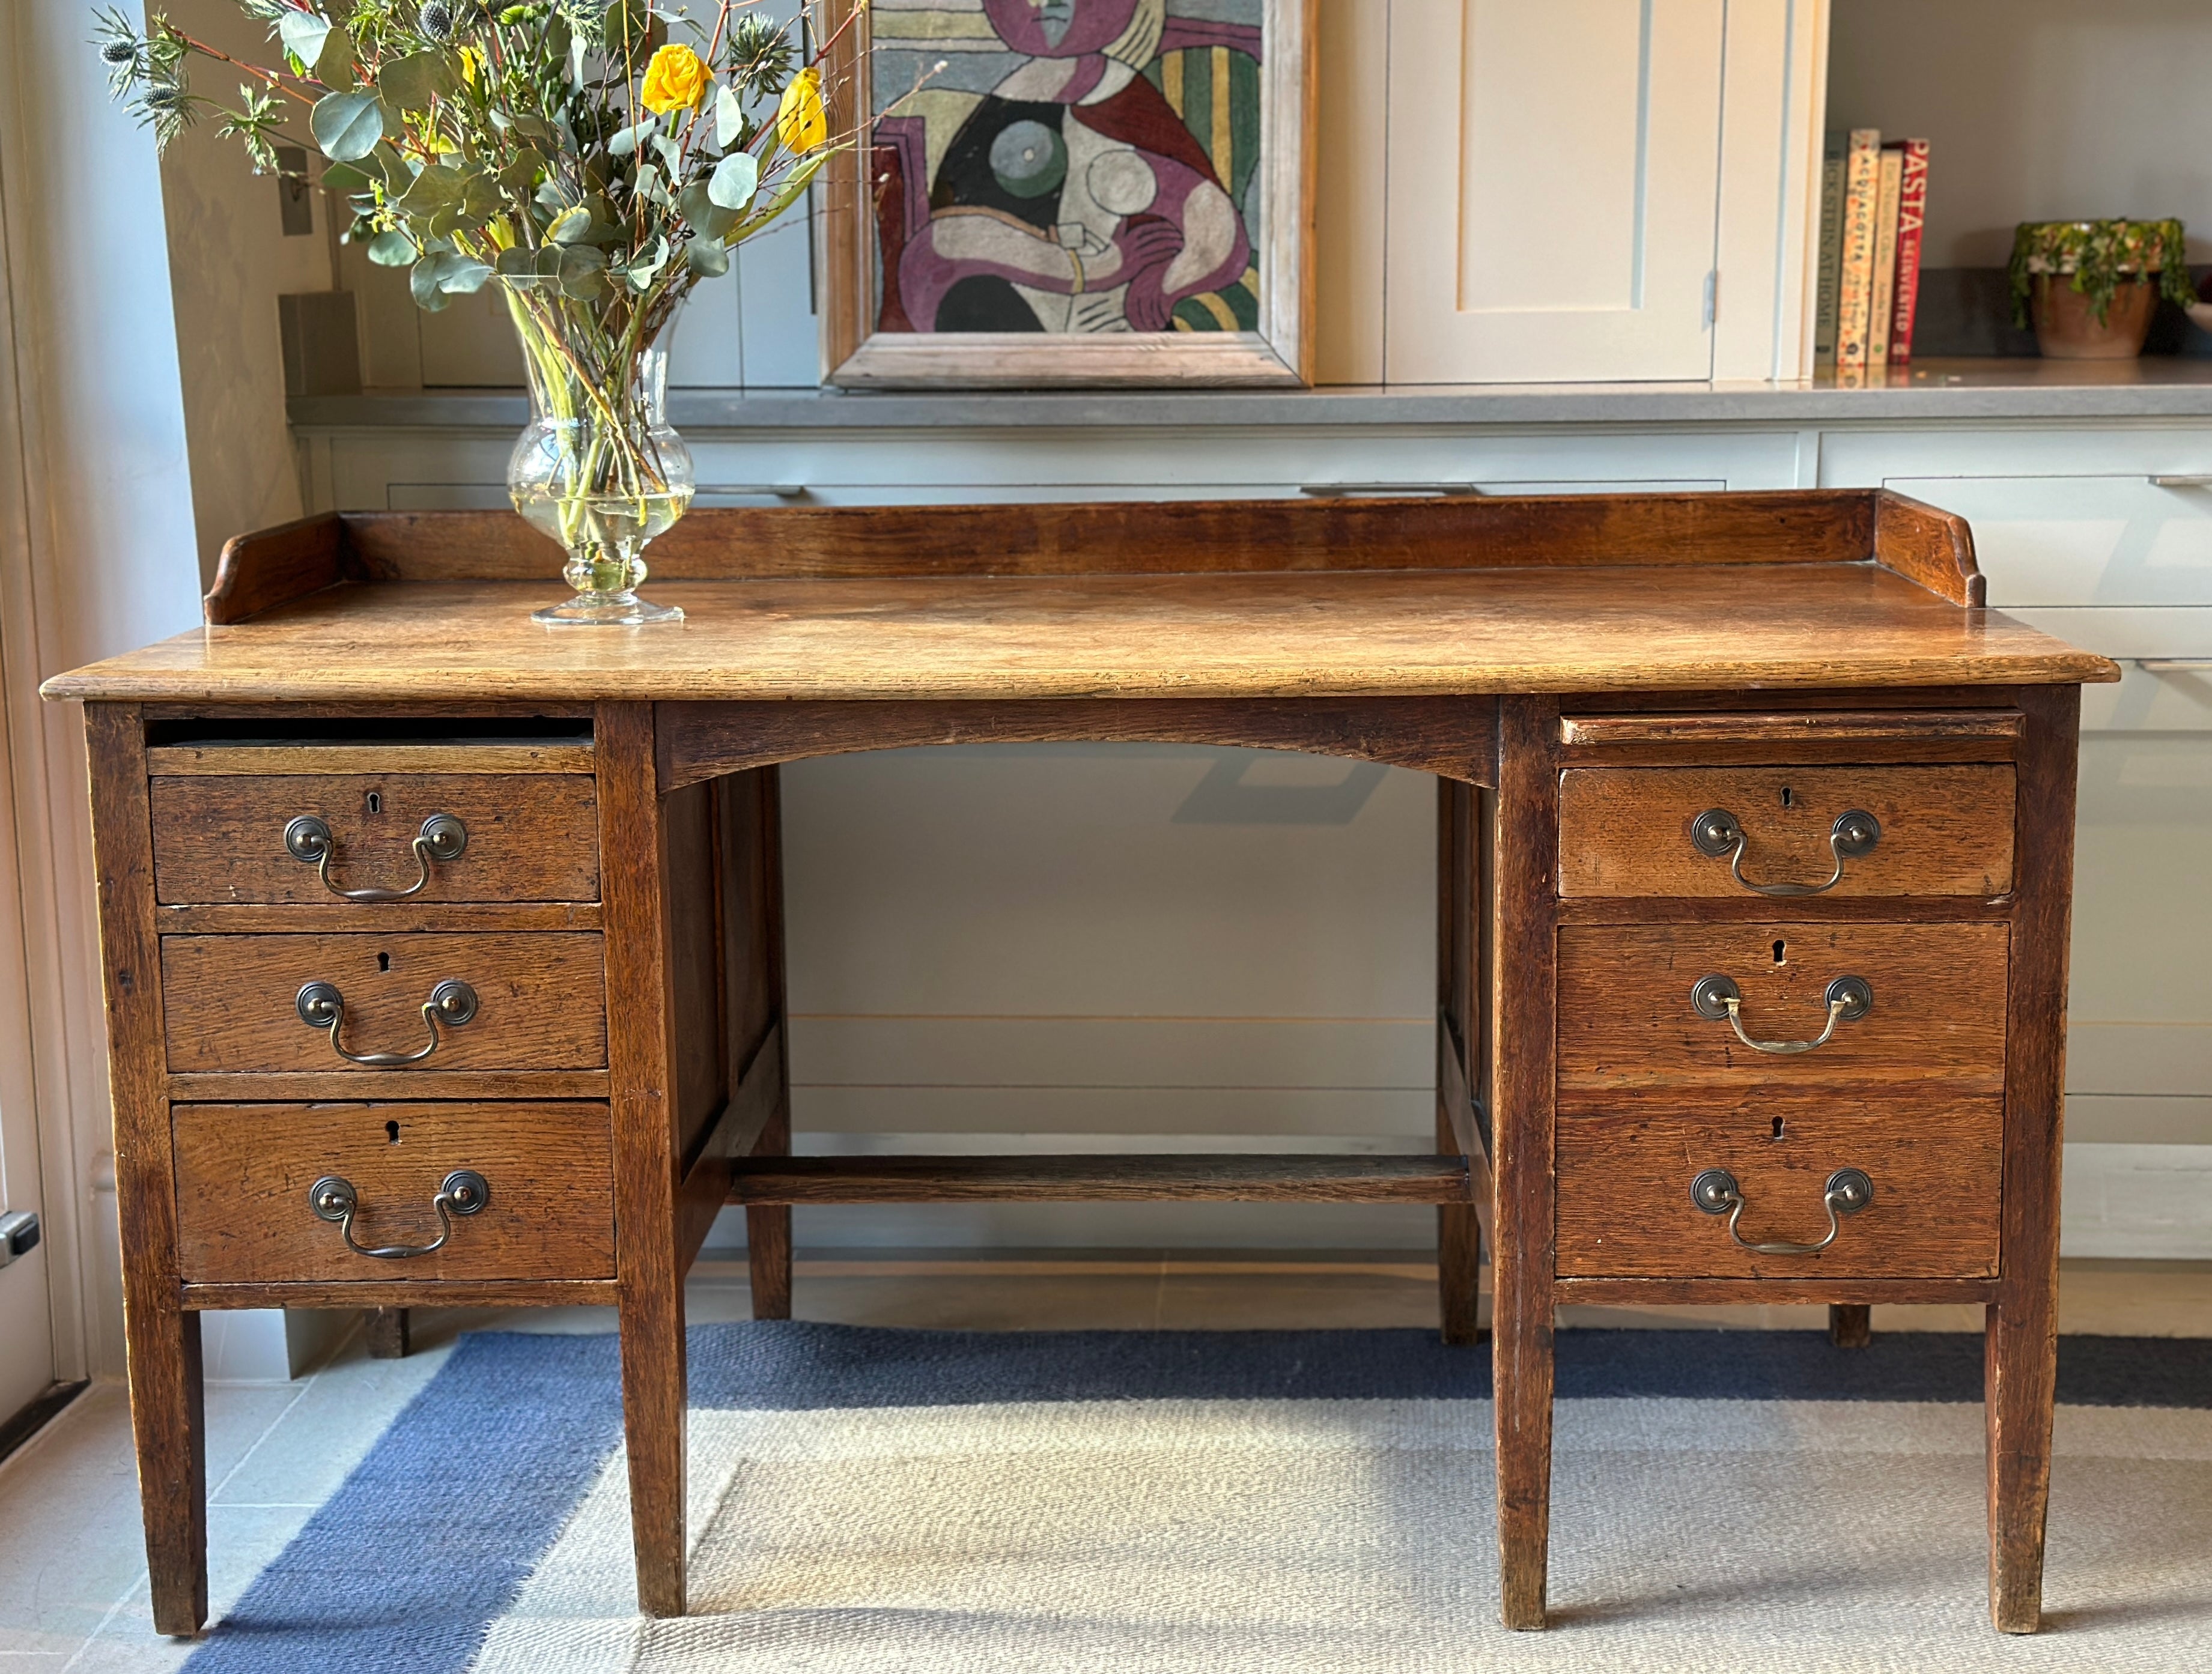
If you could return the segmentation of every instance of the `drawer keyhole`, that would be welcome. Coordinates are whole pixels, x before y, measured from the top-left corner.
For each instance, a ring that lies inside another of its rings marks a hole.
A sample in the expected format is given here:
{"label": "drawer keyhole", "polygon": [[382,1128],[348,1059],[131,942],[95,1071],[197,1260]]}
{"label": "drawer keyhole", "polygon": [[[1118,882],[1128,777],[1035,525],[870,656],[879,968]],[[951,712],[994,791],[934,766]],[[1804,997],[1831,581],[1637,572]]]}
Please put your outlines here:
{"label": "drawer keyhole", "polygon": [[[398,1143],[400,1136],[400,1124],[396,1120],[389,1120],[385,1124],[388,1143]],[[1780,1119],[1777,1118],[1778,1137],[1780,1125]]]}
{"label": "drawer keyhole", "polygon": [[1785,962],[1785,941],[1781,939],[1778,939],[1771,943],[1771,953],[1773,963],[1778,966]]}
{"label": "drawer keyhole", "polygon": [[[391,967],[391,956],[388,952],[381,952],[377,955],[378,966],[380,972],[388,972]],[[1777,943],[1778,950],[1781,944]],[[1778,961],[1780,958],[1778,951]]]}
{"label": "drawer keyhole", "polygon": [[1784,785],[1780,791],[1780,804],[1785,809],[1791,806],[1793,798],[1791,788]]}
{"label": "drawer keyhole", "polygon": [[[1771,1118],[1771,1137],[1776,1140],[1781,1140],[1784,1136],[1784,1119],[1779,1115]],[[392,1128],[396,1137],[397,1124],[390,1124]]]}
{"label": "drawer keyhole", "polygon": [[[366,811],[372,816],[381,813],[381,803],[380,792],[370,791],[366,797]],[[1785,803],[1787,794],[1785,791]]]}

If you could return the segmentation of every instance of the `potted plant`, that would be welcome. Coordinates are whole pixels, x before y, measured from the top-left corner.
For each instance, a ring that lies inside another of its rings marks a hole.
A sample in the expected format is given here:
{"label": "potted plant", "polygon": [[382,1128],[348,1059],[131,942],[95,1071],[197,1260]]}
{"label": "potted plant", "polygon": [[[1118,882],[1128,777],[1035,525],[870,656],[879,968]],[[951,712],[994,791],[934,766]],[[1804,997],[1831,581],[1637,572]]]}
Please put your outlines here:
{"label": "potted plant", "polygon": [[2016,324],[2033,324],[2040,351],[2046,358],[2132,359],[2140,354],[2160,294],[2184,306],[2197,300],[2187,268],[2183,225],[2179,220],[2116,220],[2020,223],[2008,265]]}
{"label": "potted plant", "polygon": [[[98,45],[115,92],[165,145],[186,126],[207,118],[242,143],[258,173],[277,171],[277,143],[311,146],[326,160],[320,184],[350,208],[350,231],[375,264],[408,269],[413,299],[428,311],[491,282],[501,287],[525,353],[533,415],[510,460],[508,488],[519,512],[565,549],[573,597],[533,616],[548,626],[680,621],[681,610],[639,599],[643,546],[684,514],[694,493],[691,458],[664,414],[666,328],[697,281],[727,270],[732,248],[764,228],[799,197],[832,151],[818,49],[802,64],[792,29],[750,10],[746,0],[704,0],[700,19],[666,0],[238,0],[270,29],[273,65],[246,64],[152,14],[141,33],[119,9],[100,15]],[[217,60],[243,77],[236,107],[201,97],[186,79],[193,59]]]}

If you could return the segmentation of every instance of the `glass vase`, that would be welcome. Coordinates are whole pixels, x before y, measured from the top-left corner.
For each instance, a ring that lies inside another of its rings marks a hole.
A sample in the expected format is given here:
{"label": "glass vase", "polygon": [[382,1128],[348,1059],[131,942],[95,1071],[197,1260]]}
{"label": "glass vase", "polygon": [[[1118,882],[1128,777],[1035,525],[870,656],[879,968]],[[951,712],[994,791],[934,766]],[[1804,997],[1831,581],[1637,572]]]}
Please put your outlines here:
{"label": "glass vase", "polygon": [[694,494],[694,470],[690,451],[665,418],[665,321],[632,320],[620,334],[610,333],[601,311],[541,287],[507,288],[506,297],[524,352],[533,415],[510,456],[507,481],[513,504],[531,525],[558,543],[568,555],[563,574],[574,596],[533,613],[532,621],[549,627],[629,626],[682,621],[682,609],[643,600],[635,592],[647,573],[642,549],[684,515]]}

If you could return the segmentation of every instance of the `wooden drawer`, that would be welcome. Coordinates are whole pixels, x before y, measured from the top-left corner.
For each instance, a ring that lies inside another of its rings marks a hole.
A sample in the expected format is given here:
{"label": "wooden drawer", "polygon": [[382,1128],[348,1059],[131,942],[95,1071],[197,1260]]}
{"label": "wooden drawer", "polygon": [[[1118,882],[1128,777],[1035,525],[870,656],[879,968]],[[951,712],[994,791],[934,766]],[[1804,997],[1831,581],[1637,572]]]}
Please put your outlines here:
{"label": "wooden drawer", "polygon": [[[156,898],[164,904],[330,903],[342,899],[335,890],[405,890],[423,876],[423,854],[414,846],[428,820],[441,815],[459,822],[466,840],[451,858],[432,848],[427,881],[410,899],[430,903],[590,901],[599,898],[595,780],[589,773],[371,773],[153,777],[150,785]],[[328,884],[319,875],[319,848],[305,841],[306,859],[287,846],[293,821],[319,819],[329,834]]]}
{"label": "wooden drawer", "polygon": [[1897,766],[1568,768],[1561,778],[1559,891],[1564,896],[1676,896],[1749,898],[1757,894],[1732,875],[1733,843],[1709,854],[1695,841],[1701,816],[1715,809],[1729,814],[1743,837],[1740,871],[1751,884],[1819,884],[1832,876],[1838,861],[1831,840],[1841,815],[1863,810],[1880,825],[1871,850],[1844,858],[1841,875],[1826,896],[1998,895],[2011,889],[2015,776],[2010,765],[1962,765]]}
{"label": "wooden drawer", "polygon": [[167,937],[161,940],[168,1068],[176,1073],[337,1071],[404,1074],[409,1066],[354,1064],[334,1051],[327,1029],[302,1020],[301,991],[311,983],[330,984],[341,998],[338,1044],[354,1053],[416,1053],[432,1039],[422,1009],[442,982],[464,982],[476,997],[473,1016],[438,1028],[436,1049],[418,1062],[425,1069],[486,1071],[599,1069],[606,1064],[605,986],[600,936],[579,932],[509,933],[317,934]]}
{"label": "wooden drawer", "polygon": [[[180,1274],[186,1282],[599,1278],[615,1274],[611,1131],[606,1106],[586,1102],[489,1104],[366,1102],[362,1103],[178,1105],[173,1113]],[[448,1243],[430,1255],[380,1259],[348,1249],[345,1228],[315,1214],[309,1188],[327,1175],[349,1183],[357,1205],[349,1231],[356,1242],[371,1247],[427,1245],[441,1230],[435,1200],[448,1174],[474,1170],[489,1188],[477,1213],[452,1216]]]}
{"label": "wooden drawer", "polygon": [[[1562,926],[1558,941],[1558,1079],[1563,1107],[1582,1092],[1621,1089],[1768,1083],[1803,1088],[1943,1083],[1948,1090],[2002,1092],[2004,1075],[2008,930],[2006,925],[1773,922]],[[1817,1038],[1829,1018],[1828,992],[1838,978],[1856,977],[1869,986],[1873,1002],[1862,1017],[1839,1017],[1830,1040],[1811,1051],[1786,1054],[1762,1052],[1742,1043],[1724,1011],[1704,1016],[1693,1005],[1692,987],[1711,975],[1735,983],[1743,1033],[1761,1042],[1798,1042]]]}
{"label": "wooden drawer", "polygon": [[[2002,1100],[1994,1097],[1942,1098],[1905,1090],[1863,1100],[1758,1092],[1698,1101],[1628,1099],[1557,1122],[1557,1271],[1561,1276],[1705,1277],[1978,1277],[1996,1272],[2001,1205]],[[1736,1227],[1746,1243],[1817,1242],[1829,1228],[1823,1193],[1837,1169],[1857,1168],[1873,1183],[1866,1207],[1838,1216],[1835,1240],[1816,1253],[1752,1253],[1730,1237],[1728,1214],[1709,1214],[1692,1201],[1692,1181],[1713,1168],[1732,1175],[1744,1206]]]}

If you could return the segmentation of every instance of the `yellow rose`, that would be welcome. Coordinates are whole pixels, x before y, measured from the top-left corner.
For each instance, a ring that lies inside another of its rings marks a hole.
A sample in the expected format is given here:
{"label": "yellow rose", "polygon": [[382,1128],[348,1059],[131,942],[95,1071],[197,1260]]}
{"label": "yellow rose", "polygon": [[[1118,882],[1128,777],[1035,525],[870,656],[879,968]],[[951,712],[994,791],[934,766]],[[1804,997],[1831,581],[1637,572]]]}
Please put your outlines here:
{"label": "yellow rose", "polygon": [[655,51],[643,79],[641,99],[647,109],[663,115],[697,108],[704,100],[713,82],[708,66],[689,45],[670,43]]}
{"label": "yellow rose", "polygon": [[799,155],[820,146],[827,138],[827,115],[821,91],[821,72],[817,68],[802,70],[782,94],[776,119],[778,138],[787,151]]}

